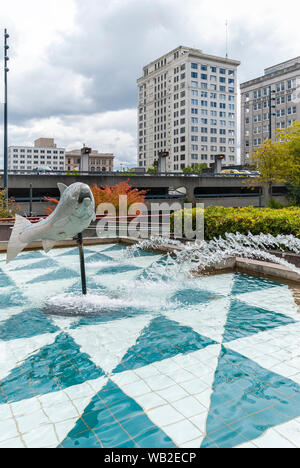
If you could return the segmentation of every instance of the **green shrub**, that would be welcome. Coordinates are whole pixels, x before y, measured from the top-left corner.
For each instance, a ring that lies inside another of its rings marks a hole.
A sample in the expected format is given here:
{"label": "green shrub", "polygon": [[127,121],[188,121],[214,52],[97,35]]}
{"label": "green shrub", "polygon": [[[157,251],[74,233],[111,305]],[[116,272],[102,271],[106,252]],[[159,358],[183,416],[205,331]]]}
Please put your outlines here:
{"label": "green shrub", "polygon": [[[300,207],[288,207],[280,209],[274,209],[268,208],[262,209],[251,207],[236,208],[214,207],[207,207],[204,212],[205,228],[205,239],[210,240],[219,236],[224,237],[226,233],[234,233],[238,232],[246,235],[250,232],[255,235],[260,233],[276,235],[282,234],[287,235],[292,234],[300,239]],[[189,210],[188,215],[192,217],[192,224],[194,231],[196,228],[196,207],[192,210]],[[183,218],[183,210],[182,210],[171,215],[171,231],[174,231],[174,216]]]}
{"label": "green shrub", "polygon": [[12,218],[16,215],[15,214],[19,209],[19,207],[14,201],[10,199],[7,202],[6,195],[6,191],[1,189],[0,190],[0,219],[3,218]]}
{"label": "green shrub", "polygon": [[284,207],[283,204],[273,198],[271,198],[269,203],[268,204],[268,208],[275,209],[282,209]]}
{"label": "green shrub", "polygon": [[288,193],[287,195],[290,203],[294,205],[300,206],[300,185],[297,185],[293,186],[288,186]]}

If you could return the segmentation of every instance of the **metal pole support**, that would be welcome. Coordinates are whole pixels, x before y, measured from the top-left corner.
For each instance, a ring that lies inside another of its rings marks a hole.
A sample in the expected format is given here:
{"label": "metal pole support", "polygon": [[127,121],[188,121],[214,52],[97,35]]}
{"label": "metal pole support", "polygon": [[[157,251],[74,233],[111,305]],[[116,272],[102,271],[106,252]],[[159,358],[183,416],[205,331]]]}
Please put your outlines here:
{"label": "metal pole support", "polygon": [[4,166],[3,185],[5,190],[7,207],[8,207],[8,102],[7,104],[8,98],[8,92],[7,77],[9,69],[8,68],[8,62],[9,58],[8,55],[8,51],[9,47],[7,43],[8,41],[9,35],[7,32],[7,28],[4,31],[4,122]]}
{"label": "metal pole support", "polygon": [[30,218],[32,215],[32,210],[33,212],[32,207],[33,209],[32,204],[33,192],[32,188],[32,184],[30,184],[30,210],[29,208]]}
{"label": "metal pole support", "polygon": [[77,241],[79,251],[80,265],[81,273],[82,293],[83,295],[87,295],[87,286],[86,281],[85,264],[84,258],[83,243],[83,238],[82,233],[79,233],[77,237],[76,237],[73,239]]}

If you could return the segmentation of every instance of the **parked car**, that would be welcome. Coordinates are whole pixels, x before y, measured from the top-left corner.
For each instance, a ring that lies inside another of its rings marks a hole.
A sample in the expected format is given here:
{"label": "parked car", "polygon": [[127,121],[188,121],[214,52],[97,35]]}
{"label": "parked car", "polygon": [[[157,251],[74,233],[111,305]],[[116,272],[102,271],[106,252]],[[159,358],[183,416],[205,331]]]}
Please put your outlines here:
{"label": "parked car", "polygon": [[241,177],[252,177],[251,174],[251,172],[247,170],[240,170],[242,171],[237,171],[239,172],[238,176]]}
{"label": "parked car", "polygon": [[222,169],[220,175],[220,176],[227,177],[234,177],[239,175],[239,171],[235,169]]}
{"label": "parked car", "polygon": [[52,169],[47,166],[36,166],[38,167],[34,167],[33,172],[35,172],[40,175],[41,174],[48,174],[52,172]]}
{"label": "parked car", "polygon": [[260,177],[261,175],[259,171],[251,171],[251,177]]}

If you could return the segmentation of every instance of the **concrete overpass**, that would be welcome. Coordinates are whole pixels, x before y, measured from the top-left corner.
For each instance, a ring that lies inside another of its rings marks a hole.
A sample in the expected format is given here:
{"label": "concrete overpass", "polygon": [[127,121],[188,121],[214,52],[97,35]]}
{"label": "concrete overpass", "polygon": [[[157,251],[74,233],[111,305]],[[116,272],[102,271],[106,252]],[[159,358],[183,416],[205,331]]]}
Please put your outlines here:
{"label": "concrete overpass", "polygon": [[[268,195],[266,187],[259,184],[254,187],[250,188],[253,183],[253,179],[237,177],[223,177],[203,176],[205,177],[178,175],[136,175],[132,176],[118,174],[98,175],[91,174],[87,175],[45,175],[29,174],[27,175],[9,175],[9,196],[19,199],[28,199],[30,183],[32,185],[34,199],[41,199],[45,196],[58,197],[59,193],[57,186],[58,181],[67,185],[78,181],[83,182],[91,186],[95,184],[99,186],[114,186],[120,182],[129,180],[129,184],[136,188],[148,190],[147,199],[155,201],[177,198],[183,202],[186,201],[203,203],[207,206],[211,205],[234,206],[267,206],[268,200]],[[275,185],[273,195],[278,201],[286,203],[285,194],[286,189],[284,185]],[[38,214],[43,214],[44,208],[34,203],[34,211]],[[174,190],[181,189],[182,196],[174,196]],[[3,176],[0,174],[0,186],[3,186]]]}

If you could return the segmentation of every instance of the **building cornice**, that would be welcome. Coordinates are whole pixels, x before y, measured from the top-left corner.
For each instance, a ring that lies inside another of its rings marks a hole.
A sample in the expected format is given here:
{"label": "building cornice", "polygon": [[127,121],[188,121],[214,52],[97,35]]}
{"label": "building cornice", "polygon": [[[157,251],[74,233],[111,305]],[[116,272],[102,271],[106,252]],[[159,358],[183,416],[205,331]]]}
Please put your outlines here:
{"label": "building cornice", "polygon": [[300,70],[300,63],[297,63],[293,65],[264,75],[254,79],[244,82],[240,84],[240,89],[244,89],[258,84],[267,82],[274,78],[281,77],[285,75],[294,71]]}
{"label": "building cornice", "polygon": [[[150,67],[155,65],[155,63],[159,62],[165,59],[178,51],[186,49],[187,53],[179,57],[176,61],[182,58],[187,56],[195,58],[199,58],[205,60],[223,63],[228,65],[239,66],[241,62],[237,60],[216,56],[205,54],[200,49],[196,49],[184,46],[179,46],[166,54],[160,57],[143,67],[143,72]],[[169,63],[166,64],[159,69],[154,70],[147,75],[148,76],[143,76],[137,79],[137,82],[146,79],[154,74],[161,74],[163,69],[171,64]]]}

